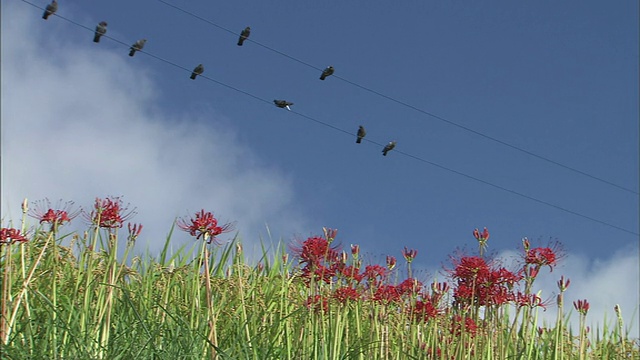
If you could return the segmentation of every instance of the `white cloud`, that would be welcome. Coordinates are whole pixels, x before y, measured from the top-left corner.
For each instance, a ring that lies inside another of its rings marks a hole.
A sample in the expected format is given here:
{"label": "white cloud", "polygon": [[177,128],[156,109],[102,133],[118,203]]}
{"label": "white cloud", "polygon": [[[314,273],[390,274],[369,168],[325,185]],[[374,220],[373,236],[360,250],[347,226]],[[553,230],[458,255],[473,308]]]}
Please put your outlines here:
{"label": "white cloud", "polygon": [[[173,118],[162,113],[154,80],[120,53],[111,52],[105,47],[80,46],[55,35],[57,28],[52,21],[50,33],[42,34],[33,24],[41,19],[30,8],[8,4],[2,13],[2,211],[3,221],[20,219],[19,205],[24,197],[34,200],[45,198],[71,200],[85,207],[91,207],[94,197],[119,196],[137,208],[138,215],[130,221],[144,223],[144,230],[139,241],[142,250],[148,242],[150,249],[156,250],[162,245],[175,217],[189,215],[203,208],[212,211],[224,221],[235,220],[244,243],[256,242],[265,231],[265,222],[286,236],[306,229],[306,221],[294,204],[294,192],[291,178],[263,163],[246,145],[240,143],[232,130],[216,121],[217,114],[185,112]],[[184,234],[175,234],[176,241],[189,238]],[[54,42],[43,44],[43,37]]]}

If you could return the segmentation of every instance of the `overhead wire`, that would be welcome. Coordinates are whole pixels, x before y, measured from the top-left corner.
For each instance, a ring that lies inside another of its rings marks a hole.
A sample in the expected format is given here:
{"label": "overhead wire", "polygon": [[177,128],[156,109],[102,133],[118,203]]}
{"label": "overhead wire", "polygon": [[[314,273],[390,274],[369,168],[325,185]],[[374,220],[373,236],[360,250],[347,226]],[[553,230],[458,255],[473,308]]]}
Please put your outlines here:
{"label": "overhead wire", "polygon": [[[396,149],[392,151],[409,158],[433,166],[495,188],[561,211],[619,230],[640,237],[640,233],[592,217],[563,207],[490,182],[434,162],[413,154]],[[273,106],[272,101],[263,98],[205,75],[202,74],[197,76],[206,80],[227,88]],[[349,136],[354,137],[354,133],[308,115],[292,110],[288,112]],[[137,51],[191,74],[193,70],[142,49]],[[95,29],[84,25],[66,17],[56,13],[52,15],[93,33]],[[126,47],[130,47],[131,45],[106,34],[102,36]],[[362,138],[368,143],[382,147],[385,145],[369,138]],[[20,0],[23,2],[39,9],[43,10],[45,9],[27,0]]]}
{"label": "overhead wire", "polygon": [[[626,187],[586,172],[533,152],[469,127],[430,112],[413,105],[406,102],[359,84],[339,75],[334,74],[333,77],[353,86],[420,113],[468,132],[538,159],[565,169],[600,182],[619,189],[636,195],[640,195],[638,191]],[[204,22],[210,25],[234,35],[239,36],[238,32],[227,28],[212,21],[164,0],[155,0],[159,2]],[[305,61],[257,41],[248,38],[245,41],[252,43],[313,69],[319,71],[323,69]]]}

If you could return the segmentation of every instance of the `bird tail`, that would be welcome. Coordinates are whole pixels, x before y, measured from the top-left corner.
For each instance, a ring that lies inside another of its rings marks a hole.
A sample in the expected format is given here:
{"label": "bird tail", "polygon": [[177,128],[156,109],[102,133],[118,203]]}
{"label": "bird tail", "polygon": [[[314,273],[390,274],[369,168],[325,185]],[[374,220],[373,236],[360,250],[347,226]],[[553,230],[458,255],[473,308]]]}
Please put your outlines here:
{"label": "bird tail", "polygon": [[129,57],[130,55],[131,57],[134,56],[134,55],[136,51],[136,50],[132,48],[129,53]]}
{"label": "bird tail", "polygon": [[383,156],[387,156],[387,152],[389,152],[387,150],[383,150]]}
{"label": "bird tail", "polygon": [[195,72],[191,74],[190,79],[195,80],[196,78],[196,73]]}
{"label": "bird tail", "polygon": [[244,39],[240,38],[238,41],[237,45],[239,46],[243,46]]}
{"label": "bird tail", "polygon": [[43,14],[42,18],[46,20],[48,19],[49,15],[49,14],[46,10]]}
{"label": "bird tail", "polygon": [[102,37],[98,34],[95,34],[94,37],[93,41],[96,43],[99,43],[100,41],[100,37]]}
{"label": "bird tail", "polygon": [[362,138],[360,137],[358,137],[356,141],[356,143],[361,143]]}
{"label": "bird tail", "polygon": [[326,78],[324,74],[322,74],[320,78],[320,80],[325,80],[325,78]]}

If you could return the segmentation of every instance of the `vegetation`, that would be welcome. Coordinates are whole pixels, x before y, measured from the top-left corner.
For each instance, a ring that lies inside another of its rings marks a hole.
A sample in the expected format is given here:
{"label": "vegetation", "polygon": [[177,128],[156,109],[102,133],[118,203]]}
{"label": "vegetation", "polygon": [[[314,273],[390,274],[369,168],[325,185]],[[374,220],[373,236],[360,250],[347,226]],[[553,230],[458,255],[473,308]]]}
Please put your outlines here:
{"label": "vegetation", "polygon": [[[384,265],[363,265],[358,244],[343,252],[335,243],[336,230],[324,229],[323,235],[309,238],[266,254],[257,264],[247,264],[241,242],[236,239],[221,247],[216,238],[233,228],[230,224],[220,226],[213,214],[204,210],[176,223],[179,229],[189,232],[195,239],[194,247],[169,254],[170,233],[159,256],[133,256],[133,248],[143,226],[129,223],[127,237],[123,239],[120,230],[132,212],[127,212],[118,198],[97,199],[91,212],[74,211],[72,202],[53,210],[48,202],[39,202],[31,211],[24,202],[22,229],[3,228],[0,237],[1,314],[0,323],[1,358],[15,359],[475,359],[640,359],[639,342],[627,337],[619,307],[615,327],[592,330],[583,325],[590,306],[587,300],[573,301],[581,325],[576,331],[568,326],[564,295],[571,282],[563,277],[558,281],[559,295],[553,305],[559,307],[557,322],[548,326],[538,326],[538,310],[548,305],[533,291],[535,278],[546,267],[553,268],[562,254],[559,245],[532,248],[524,238],[521,265],[512,271],[483,254],[490,232],[473,231],[481,250],[477,256],[452,256],[448,282],[434,282],[426,286],[412,275],[411,264],[418,251],[405,248],[402,253],[407,265],[407,277],[401,281],[394,257],[388,256]],[[84,234],[60,235],[61,227],[81,214],[91,226]],[[27,214],[41,221],[38,228],[26,231]]]}

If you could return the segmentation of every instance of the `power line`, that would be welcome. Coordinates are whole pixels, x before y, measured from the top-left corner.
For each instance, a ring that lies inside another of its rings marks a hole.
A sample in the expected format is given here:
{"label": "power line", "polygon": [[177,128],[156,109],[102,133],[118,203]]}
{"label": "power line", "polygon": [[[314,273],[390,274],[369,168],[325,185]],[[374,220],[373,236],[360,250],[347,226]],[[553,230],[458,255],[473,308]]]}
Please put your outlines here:
{"label": "power line", "polygon": [[[625,187],[575,168],[564,164],[515,145],[453,121],[425,110],[413,105],[352,81],[335,74],[331,76],[346,83],[395,103],[453,126],[473,134],[520,152],[557,166],[616,188],[636,195],[640,195],[639,191]],[[237,36],[240,35],[235,31],[231,30],[203,17],[163,0],[157,0],[157,1],[224,31]],[[245,40],[306,66],[318,71],[323,69],[288,54],[249,38]]]}
{"label": "power line", "polygon": [[[428,160],[419,156],[398,150],[393,151],[407,157],[467,178],[495,188],[521,197],[556,209],[633,235],[639,236],[640,233],[603,221],[540,199],[530,196],[464,173]],[[201,74],[199,77],[257,100],[273,106],[271,101],[260,97],[241,89],[235,87]],[[289,111],[298,116],[349,136],[354,137],[354,133],[310,116],[296,111]],[[137,51],[157,60],[173,66],[186,72],[191,73],[193,70],[166,59],[143,50]],[[81,28],[89,31],[94,32],[95,30],[56,13],[53,15]],[[109,39],[126,47],[130,47],[130,45],[118,39],[105,35],[102,36]],[[384,146],[384,144],[365,138],[365,141],[380,147]],[[20,0],[23,2],[39,9],[44,9],[26,0]]]}

